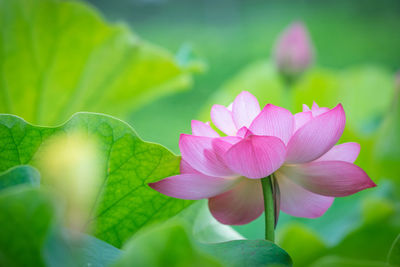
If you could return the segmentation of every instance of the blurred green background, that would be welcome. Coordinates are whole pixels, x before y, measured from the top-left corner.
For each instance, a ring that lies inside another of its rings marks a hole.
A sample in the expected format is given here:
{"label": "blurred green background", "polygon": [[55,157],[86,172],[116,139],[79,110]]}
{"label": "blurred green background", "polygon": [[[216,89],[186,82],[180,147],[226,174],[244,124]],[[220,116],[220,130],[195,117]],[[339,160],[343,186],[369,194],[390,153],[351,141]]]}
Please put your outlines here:
{"label": "blurred green background", "polygon": [[[76,111],[91,111],[110,114],[128,122],[144,140],[162,144],[179,155],[178,142],[180,133],[190,133],[190,121],[194,119],[209,120],[209,109],[212,104],[228,104],[243,89],[255,94],[263,107],[268,102],[278,105],[289,105],[292,112],[300,111],[302,102],[311,105],[314,100],[321,106],[332,107],[342,101],[346,112],[346,129],[340,142],[354,141],[361,143],[362,151],[356,163],[365,170],[379,186],[345,198],[337,198],[332,206],[322,217],[315,219],[294,218],[281,213],[277,230],[277,244],[289,253],[296,266],[328,267],[333,266],[386,266],[386,262],[399,265],[400,241],[394,242],[400,230],[400,81],[395,94],[395,73],[400,67],[400,1],[345,0],[329,1],[277,1],[201,0],[197,1],[171,0],[85,0],[88,8],[79,1],[25,0],[0,0],[0,89],[0,112],[16,114],[31,123],[48,126],[62,123]],[[180,206],[175,210],[156,210],[152,209],[157,198],[167,198],[147,186],[146,180],[158,177],[135,177],[136,167],[132,167],[120,179],[135,183],[139,181],[143,190],[142,194],[133,191],[131,204],[140,205],[154,221],[187,216],[194,226],[193,237],[201,242],[213,242],[238,238],[238,234],[229,227],[218,223],[211,216],[203,200],[181,212],[190,202],[168,198],[170,202]],[[285,98],[283,82],[271,59],[271,51],[278,36],[291,22],[302,20],[310,32],[316,53],[314,65],[292,85],[290,102]],[[2,172],[15,165],[32,164],[26,149],[34,151],[40,146],[32,140],[39,137],[22,135],[23,126],[10,128],[3,131],[2,146],[16,149],[0,149]],[[136,253],[135,234],[139,227],[133,223],[143,215],[138,208],[127,209],[122,203],[119,208],[129,214],[128,227],[109,217],[126,234],[118,242],[118,248],[133,235],[132,251]],[[120,131],[135,136],[127,125],[117,120],[111,128],[96,127],[94,114],[88,120],[81,114],[83,122],[94,126],[97,135],[114,141],[114,134]],[[243,236],[250,239],[262,239],[264,234],[263,216],[248,225],[233,227]],[[160,246],[170,260],[169,253],[186,242],[175,242],[175,231],[168,232]],[[146,256],[153,257],[153,244],[159,240],[157,232],[145,246]],[[115,161],[130,155],[130,146],[121,145],[125,149],[112,154]],[[179,158],[165,151],[173,160],[169,173],[159,177],[171,176],[177,169]],[[28,190],[28,202],[45,196]],[[3,197],[3,209],[11,207],[9,197],[15,197],[11,194]],[[155,163],[151,156],[141,160],[148,167]],[[107,191],[119,198],[120,192],[118,188]],[[18,118],[4,116],[3,125]],[[132,184],[121,184],[122,189],[127,190]],[[96,236],[109,243],[112,239]],[[14,135],[25,142],[15,142]],[[175,246],[165,246],[164,241]],[[8,247],[7,237],[3,244]]]}
{"label": "blurred green background", "polygon": [[[141,37],[177,53],[183,44],[189,44],[197,55],[207,63],[209,69],[203,74],[197,75],[192,90],[170,96],[159,100],[130,116],[130,122],[144,139],[160,143],[177,152],[178,135],[183,132],[190,132],[190,120],[197,117],[204,104],[213,92],[217,90],[227,79],[232,77],[246,65],[257,60],[269,58],[276,37],[287,25],[296,20],[304,21],[309,30],[316,49],[316,65],[338,69],[356,64],[377,64],[392,70],[400,69],[400,2],[395,0],[379,0],[293,1],[221,0],[217,1],[209,0],[194,1],[176,0],[121,0],[117,1],[97,0],[88,1],[95,6],[111,21],[125,22]],[[240,90],[250,90],[250,88],[240,88]]]}
{"label": "blurred green background", "polygon": [[[190,47],[196,57],[201,59],[207,67],[204,72],[195,75],[193,87],[189,90],[159,99],[130,115],[128,120],[144,139],[160,143],[179,154],[178,137],[180,133],[190,133],[190,121],[195,118],[206,119],[211,103],[228,104],[239,91],[249,90],[257,95],[261,101],[278,101],[274,92],[277,83],[269,80],[275,74],[268,74],[268,62],[277,36],[291,22],[299,20],[306,24],[315,47],[315,68],[299,86],[293,111],[299,111],[301,101],[311,104],[313,100],[318,100],[320,104],[329,106],[338,101],[329,98],[332,87],[349,90],[350,99],[345,106],[349,115],[360,114],[346,125],[350,128],[359,123],[360,129],[346,131],[344,141],[359,141],[363,146],[361,159],[357,162],[377,181],[385,177],[390,181],[383,181],[374,192],[365,192],[349,197],[335,200],[333,207],[322,217],[314,220],[295,218],[282,214],[278,227],[278,242],[292,257],[296,266],[306,266],[312,263],[316,266],[381,266],[376,261],[385,261],[392,242],[399,231],[399,202],[393,184],[398,185],[398,167],[394,168],[398,162],[398,152],[394,161],[383,173],[375,157],[376,140],[389,137],[388,130],[377,131],[386,116],[391,116],[388,107],[393,100],[394,79],[393,75],[400,67],[400,2],[387,0],[381,1],[365,0],[341,1],[241,1],[237,0],[171,1],[164,0],[142,1],[127,0],[115,2],[103,0],[88,1],[101,10],[110,21],[124,21],[140,36],[177,53],[184,47]],[[245,236],[252,239],[263,238],[263,217],[245,226],[233,227]],[[383,102],[376,113],[367,110],[376,103]],[[345,92],[341,91],[336,98],[341,101]],[[242,88],[253,85],[260,88]],[[305,94],[301,93],[303,87],[307,88]],[[398,139],[398,131],[393,138]],[[366,118],[370,121],[361,121]]]}

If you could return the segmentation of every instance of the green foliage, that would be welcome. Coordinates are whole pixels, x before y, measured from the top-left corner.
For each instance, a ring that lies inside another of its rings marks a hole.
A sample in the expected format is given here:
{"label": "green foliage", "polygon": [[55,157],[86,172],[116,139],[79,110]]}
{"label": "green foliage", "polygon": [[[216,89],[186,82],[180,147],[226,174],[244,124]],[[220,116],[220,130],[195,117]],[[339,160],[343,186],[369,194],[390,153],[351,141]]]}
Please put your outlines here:
{"label": "green foliage", "polygon": [[37,170],[29,166],[17,166],[17,167],[7,170],[0,174],[0,189],[3,189],[12,186],[22,184],[29,184],[33,186],[39,186],[40,182],[40,175]]}
{"label": "green foliage", "polygon": [[108,25],[96,11],[79,2],[51,0],[0,0],[0,74],[0,112],[18,115],[30,122],[48,125],[64,121],[75,112],[80,111],[102,112],[114,115],[124,115],[163,94],[186,88],[190,84],[191,78],[189,73],[177,65],[172,55],[166,51],[142,40],[132,33],[123,25]]}
{"label": "green foliage", "polygon": [[295,222],[290,224],[285,227],[278,237],[277,243],[290,255],[293,260],[295,266],[307,266],[326,252],[327,247],[318,235],[310,229],[303,225]]}
{"label": "green foliage", "polygon": [[126,266],[130,266],[145,267],[149,266],[160,267],[166,266],[177,267],[183,267],[190,266],[197,267],[208,266],[213,267],[222,266],[215,259],[203,253],[198,251],[193,242],[182,225],[175,223],[158,227],[154,227],[145,231],[138,233],[132,240],[128,242],[124,248],[126,252],[121,259],[114,265],[119,267]]}
{"label": "green foliage", "polygon": [[0,266],[45,266],[42,250],[45,245],[47,236],[49,235],[55,222],[54,216],[56,211],[55,205],[50,201],[51,197],[46,193],[39,193],[39,190],[34,188],[17,186],[9,189],[2,190],[0,194],[0,223],[1,227],[0,244]]}
{"label": "green foliage", "polygon": [[334,256],[329,256],[321,258],[309,267],[339,267],[337,266],[344,267],[388,267],[386,263],[384,262],[371,261],[363,260],[357,260],[345,258]]}
{"label": "green foliage", "polygon": [[52,193],[46,190],[21,185],[2,190],[0,194],[0,223],[2,230],[0,237],[0,266],[59,266],[63,267],[76,266],[105,266],[113,262],[120,254],[119,250],[104,242],[93,237],[67,231],[61,227],[62,209],[59,202],[57,202]]}
{"label": "green foliage", "polygon": [[[375,155],[375,160],[379,162],[379,167],[378,171],[383,177],[390,178],[397,184],[397,188],[399,188],[400,182],[400,97],[399,92],[400,88],[397,88],[397,95],[394,96],[393,104],[388,111],[387,115],[377,137],[377,141],[373,151]],[[398,190],[398,194],[400,195],[400,190]]]}
{"label": "green foliage", "polygon": [[267,266],[292,266],[292,261],[289,255],[282,249],[270,241],[262,240],[236,240],[227,242],[211,244],[204,244],[200,247],[205,251],[219,259],[227,266],[233,267],[248,266],[256,267]]}
{"label": "green foliage", "polygon": [[389,251],[388,255],[387,260],[390,265],[396,266],[400,266],[400,233],[394,241]]}
{"label": "green foliage", "polygon": [[92,140],[97,140],[99,151],[102,183],[97,196],[97,200],[87,221],[88,229],[92,228],[95,236],[110,243],[115,246],[119,247],[139,229],[148,224],[170,218],[189,205],[190,201],[174,199],[160,194],[149,187],[146,184],[178,173],[180,159],[162,146],[142,141],[128,125],[111,117],[97,114],[79,113],[71,118],[68,122],[60,126],[52,128],[40,127],[31,125],[16,116],[8,115],[0,115],[0,171],[4,171],[14,166],[28,164],[39,166],[41,160],[39,150],[46,145],[46,141],[60,134],[72,134],[78,132],[88,135]]}

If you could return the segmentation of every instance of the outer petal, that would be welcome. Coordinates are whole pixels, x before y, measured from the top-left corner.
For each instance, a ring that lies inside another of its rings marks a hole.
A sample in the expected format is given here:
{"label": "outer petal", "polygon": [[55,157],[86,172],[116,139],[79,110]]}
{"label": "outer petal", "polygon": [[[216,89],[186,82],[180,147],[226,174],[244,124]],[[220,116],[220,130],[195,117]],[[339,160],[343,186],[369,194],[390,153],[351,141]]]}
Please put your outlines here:
{"label": "outer petal", "polygon": [[294,129],[294,118],[290,111],[280,107],[269,104],[264,107],[264,108],[258,116],[254,120],[250,126],[250,130],[256,135],[274,136],[279,138],[286,144],[289,140],[293,133]]}
{"label": "outer petal", "polygon": [[179,145],[183,160],[184,160],[193,168],[202,173],[206,175],[215,176],[232,176],[233,173],[217,155],[214,150],[212,144],[214,138],[195,136],[190,135],[182,134],[180,138]]}
{"label": "outer petal", "polygon": [[254,133],[245,126],[244,126],[238,130],[237,135],[237,136],[241,138],[245,138],[251,135],[254,135]]}
{"label": "outer petal", "polygon": [[224,106],[220,105],[214,105],[211,110],[211,118],[216,127],[226,134],[229,135],[236,135],[237,128],[236,127],[233,121],[232,113],[229,109]]}
{"label": "outer petal", "polygon": [[192,120],[191,124],[192,130],[192,134],[196,136],[215,137],[220,137],[218,133],[213,129],[211,127],[209,124],[199,121],[195,120]]}
{"label": "outer petal", "polygon": [[340,138],[343,132],[345,124],[345,113],[340,103],[338,106],[328,112],[314,118],[297,130],[290,140],[287,146],[287,157],[286,161],[289,163],[302,163],[314,160],[326,153]]}
{"label": "outer petal", "polygon": [[295,127],[294,132],[295,132],[305,124],[311,120],[312,118],[312,113],[309,111],[305,111],[307,112],[300,112],[295,114],[294,117],[295,123]]}
{"label": "outer petal", "polygon": [[257,99],[250,93],[245,90],[238,95],[233,103],[232,109],[232,113],[233,119],[237,129],[238,129],[244,126],[249,127],[254,118],[260,113],[260,107]]}
{"label": "outer petal", "polygon": [[351,142],[346,143],[340,144],[335,146],[326,153],[319,158],[314,161],[345,161],[350,163],[354,163],[358,156],[360,151],[360,145],[357,143]]}
{"label": "outer petal", "polygon": [[283,175],[277,171],[276,176],[281,194],[280,205],[282,211],[293,216],[310,218],[314,218],[319,217],[325,213],[327,209],[331,206],[334,200],[334,197],[329,197],[316,194],[309,191],[298,185],[287,178]]}
{"label": "outer petal", "polygon": [[150,183],[149,186],[155,190],[161,193],[175,198],[196,200],[201,199],[213,197],[226,191],[230,189],[234,184],[238,182],[238,179],[226,178],[212,177],[200,174],[182,174],[166,178],[160,181],[154,183]]}
{"label": "outer petal", "polygon": [[249,178],[262,178],[268,176],[280,167],[284,162],[286,150],[283,142],[279,138],[270,136],[260,136],[252,135],[242,140],[230,148],[225,154],[225,162],[233,171]]}
{"label": "outer petal", "polygon": [[305,104],[303,104],[302,108],[303,106],[302,111],[304,112],[311,111],[311,109]]}
{"label": "outer petal", "polygon": [[320,107],[322,108],[314,108],[312,109],[312,113],[313,117],[315,117],[320,115],[329,111],[331,109],[324,107]]}
{"label": "outer petal", "polygon": [[281,172],[287,177],[304,188],[317,194],[328,196],[338,197],[347,196],[368,188],[376,186],[376,185],[361,168],[351,163],[340,161],[318,161],[304,164],[285,166],[278,171]]}
{"label": "outer petal", "polygon": [[186,160],[181,159],[180,166],[180,173],[183,174],[193,174],[198,173],[196,174],[200,174],[202,173],[196,170],[192,167],[191,168],[190,164],[185,161]]}
{"label": "outer petal", "polygon": [[213,216],[220,222],[224,224],[235,225],[239,225],[246,224],[256,219],[262,214],[264,209],[262,189],[260,182],[247,179],[243,179],[240,183],[236,185],[233,189],[215,197],[209,199],[209,208]]}

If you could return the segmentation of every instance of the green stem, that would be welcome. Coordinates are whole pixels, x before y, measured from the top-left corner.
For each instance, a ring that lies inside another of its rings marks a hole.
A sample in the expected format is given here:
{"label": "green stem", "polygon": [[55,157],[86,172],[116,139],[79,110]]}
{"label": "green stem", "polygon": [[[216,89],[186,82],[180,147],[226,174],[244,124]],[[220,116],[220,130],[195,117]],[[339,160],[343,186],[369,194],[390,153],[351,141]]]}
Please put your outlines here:
{"label": "green stem", "polygon": [[282,77],[283,85],[283,96],[282,94],[283,102],[283,107],[289,110],[292,110],[293,102],[293,86],[295,81],[295,77],[289,76],[284,76]]}
{"label": "green stem", "polygon": [[275,212],[274,201],[273,192],[272,175],[261,179],[264,199],[265,219],[265,239],[274,242],[275,220]]}

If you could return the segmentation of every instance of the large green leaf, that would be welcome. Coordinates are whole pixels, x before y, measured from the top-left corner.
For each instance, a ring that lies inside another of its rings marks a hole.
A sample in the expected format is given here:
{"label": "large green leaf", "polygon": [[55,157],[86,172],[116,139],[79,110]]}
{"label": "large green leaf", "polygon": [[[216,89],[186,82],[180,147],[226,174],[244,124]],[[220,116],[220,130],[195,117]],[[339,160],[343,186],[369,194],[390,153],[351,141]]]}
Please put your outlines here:
{"label": "large green leaf", "polygon": [[47,266],[54,267],[86,266],[106,267],[116,262],[123,252],[109,244],[92,236],[76,232],[72,232],[68,230],[63,229],[58,225],[53,234],[48,239],[46,245],[43,249]]}
{"label": "large green leaf", "polygon": [[96,11],[82,3],[74,1],[42,0],[0,0],[0,112],[16,114],[30,122],[48,125],[61,122],[77,111],[92,111],[124,116],[128,112],[138,108],[150,100],[163,94],[188,87],[191,79],[187,71],[179,67],[170,53],[142,40],[130,32],[128,28],[122,25],[108,25]]}
{"label": "large green leaf", "polygon": [[224,266],[235,267],[253,267],[276,266],[292,266],[292,261],[289,255],[281,248],[269,241],[263,240],[236,240],[227,242],[210,244],[199,244],[200,247],[206,252],[221,260]]}
{"label": "large green leaf", "polygon": [[45,247],[47,239],[55,222],[54,213],[56,208],[49,194],[40,194],[38,189],[18,186],[0,191],[0,225],[1,229],[0,242],[0,266],[45,266],[45,260],[41,250]]}
{"label": "large green leaf", "polygon": [[101,159],[99,163],[103,181],[97,197],[97,201],[87,223],[88,227],[93,229],[95,236],[110,243],[115,246],[120,247],[132,234],[145,225],[172,217],[192,202],[175,199],[162,195],[152,189],[146,184],[178,173],[180,159],[162,146],[142,141],[136,134],[131,127],[121,121],[105,115],[85,113],[78,113],[66,123],[58,127],[50,128],[34,126],[13,115],[0,115],[0,172],[21,164],[32,164],[40,169],[41,153],[37,153],[45,143],[53,137],[62,134],[71,134],[77,131],[88,135],[92,139],[97,140]]}
{"label": "large green leaf", "polygon": [[205,266],[216,267],[223,267],[215,259],[199,251],[184,227],[178,223],[172,223],[165,225],[151,228],[139,233],[131,240],[127,244],[124,248],[125,253],[117,263],[115,266],[121,267],[126,266],[145,267],[149,266],[156,267],[162,267],[166,266],[173,267],[184,267],[188,266],[199,267]]}
{"label": "large green leaf", "polygon": [[40,175],[37,170],[29,166],[18,166],[14,168],[12,168],[2,173],[0,173],[0,189],[3,189],[12,186],[22,184],[30,184],[33,186],[39,186],[40,182]]}

